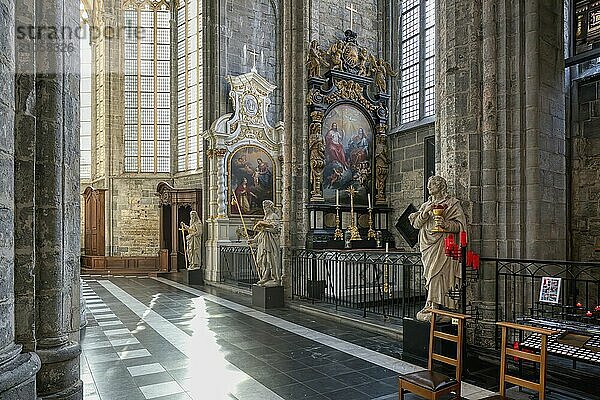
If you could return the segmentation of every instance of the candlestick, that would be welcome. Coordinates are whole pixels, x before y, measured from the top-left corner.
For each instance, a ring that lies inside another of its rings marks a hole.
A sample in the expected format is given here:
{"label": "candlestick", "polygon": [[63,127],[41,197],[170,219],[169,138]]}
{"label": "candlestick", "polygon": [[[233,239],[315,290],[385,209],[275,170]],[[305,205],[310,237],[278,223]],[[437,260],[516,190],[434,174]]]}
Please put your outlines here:
{"label": "candlestick", "polygon": [[368,211],[369,213],[369,229],[367,237],[369,239],[375,239],[375,235],[376,236],[374,229],[373,231],[373,227],[372,210],[370,207]]}
{"label": "candlestick", "polygon": [[341,220],[339,216],[340,212],[340,209],[339,204],[336,208],[336,222],[335,220],[336,225],[336,229],[334,235],[334,240],[342,240],[343,238],[343,232],[341,229]]}
{"label": "candlestick", "polygon": [[354,211],[353,202],[353,196],[357,193],[356,189],[352,186],[349,187],[351,188],[347,189],[347,191],[350,195],[351,210],[350,211],[351,215],[350,216],[350,225],[348,226],[348,230],[350,233],[350,240],[361,240],[361,237],[358,228],[355,223]]}
{"label": "candlestick", "polygon": [[339,191],[340,190],[336,189],[336,207],[339,207]]}

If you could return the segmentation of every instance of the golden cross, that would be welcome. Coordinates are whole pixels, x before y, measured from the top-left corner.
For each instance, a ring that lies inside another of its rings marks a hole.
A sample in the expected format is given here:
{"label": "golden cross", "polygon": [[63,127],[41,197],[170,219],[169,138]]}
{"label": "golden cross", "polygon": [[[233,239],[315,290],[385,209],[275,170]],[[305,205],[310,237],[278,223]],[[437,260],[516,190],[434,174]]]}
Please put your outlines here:
{"label": "golden cross", "polygon": [[352,198],[357,192],[353,186],[350,186],[350,188],[346,190],[351,196]]}
{"label": "golden cross", "polygon": [[357,13],[358,15],[358,10],[354,8],[353,4],[351,3],[350,2],[350,6],[346,6],[346,10],[349,10],[350,12],[350,30],[353,30],[353,13]]}

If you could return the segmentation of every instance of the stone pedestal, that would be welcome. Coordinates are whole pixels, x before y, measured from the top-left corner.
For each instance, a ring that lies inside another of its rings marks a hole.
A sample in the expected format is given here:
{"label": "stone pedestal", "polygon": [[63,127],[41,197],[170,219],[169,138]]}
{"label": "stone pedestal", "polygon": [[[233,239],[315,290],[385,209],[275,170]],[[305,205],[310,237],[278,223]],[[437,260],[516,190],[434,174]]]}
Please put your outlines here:
{"label": "stone pedestal", "polygon": [[[430,323],[411,318],[403,318],[403,353],[415,358],[428,360],[430,329]],[[448,357],[456,357],[456,351],[454,343],[439,340],[436,344],[436,353],[440,353]],[[450,323],[442,323],[438,322],[436,325],[437,330],[456,335],[457,333],[457,326]]]}
{"label": "stone pedestal", "polygon": [[201,269],[197,269],[195,270],[184,270],[183,273],[183,282],[190,285],[203,285],[204,283],[204,271]]}
{"label": "stone pedestal", "polygon": [[256,285],[252,285],[252,305],[266,309],[278,308],[282,308],[284,305],[284,287],[280,286],[268,287],[262,286]]}

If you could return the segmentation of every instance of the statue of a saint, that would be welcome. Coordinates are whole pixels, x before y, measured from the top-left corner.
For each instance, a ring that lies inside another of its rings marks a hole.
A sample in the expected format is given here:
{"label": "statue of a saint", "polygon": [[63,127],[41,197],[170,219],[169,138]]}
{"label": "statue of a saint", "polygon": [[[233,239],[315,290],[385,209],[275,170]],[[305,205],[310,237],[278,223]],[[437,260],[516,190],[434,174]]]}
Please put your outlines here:
{"label": "statue of a saint", "polygon": [[277,286],[281,285],[282,274],[281,271],[280,246],[279,236],[280,234],[280,218],[275,208],[274,203],[270,200],[263,200],[264,218],[256,223],[253,228],[254,231],[258,232],[252,241],[257,243],[256,260],[259,278],[258,285],[265,286]]}
{"label": "statue of a saint", "polygon": [[[453,310],[457,308],[456,302],[448,294],[449,290],[460,284],[462,279],[460,263],[445,255],[445,246],[444,237],[449,233],[457,233],[466,229],[466,219],[459,200],[447,194],[447,184],[444,178],[437,176],[431,176],[428,181],[429,199],[423,203],[418,211],[409,215],[409,220],[413,226],[419,230],[419,243],[426,282],[427,296],[425,307],[417,313],[417,319],[424,321],[430,321],[431,315],[427,310],[431,308],[438,308],[442,306]],[[444,208],[444,216],[434,216],[431,211],[435,208]],[[445,232],[431,232],[436,227],[442,227]]]}
{"label": "statue of a saint", "polygon": [[202,235],[202,223],[196,211],[190,211],[190,224],[189,226],[182,222],[181,223],[182,230],[188,234],[185,236],[186,246],[186,252],[187,266],[188,270],[195,270],[201,268],[201,257]]}

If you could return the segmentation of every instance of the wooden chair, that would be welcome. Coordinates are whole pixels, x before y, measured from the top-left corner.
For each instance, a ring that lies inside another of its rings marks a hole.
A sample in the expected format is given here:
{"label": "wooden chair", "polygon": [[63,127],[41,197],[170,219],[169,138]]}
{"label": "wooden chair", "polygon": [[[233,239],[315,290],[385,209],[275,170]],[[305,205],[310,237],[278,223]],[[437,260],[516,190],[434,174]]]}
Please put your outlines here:
{"label": "wooden chair", "polygon": [[[404,392],[410,392],[427,399],[434,400],[453,391],[459,399],[460,398],[461,388],[462,364],[463,335],[466,315],[439,310],[431,309],[432,315],[432,320],[430,328],[428,364],[428,369],[423,371],[419,371],[399,376],[399,400],[404,400]],[[457,335],[453,335],[436,330],[436,317],[437,315],[451,318],[458,321],[458,331]],[[456,343],[456,359],[450,358],[442,355],[434,351],[435,343],[435,338]],[[432,370],[434,360],[456,367],[455,377],[453,378]]]}
{"label": "wooden chair", "polygon": [[[506,322],[499,322],[496,324],[502,328],[502,339],[500,371],[500,393],[483,399],[484,400],[500,400],[507,399],[506,394],[506,383],[510,383],[539,392],[539,400],[545,400],[546,371],[547,355],[547,339],[549,335],[555,334],[558,332],[542,328]],[[535,354],[521,350],[511,348],[507,346],[507,333],[508,329],[513,329],[519,331],[525,331],[541,335],[540,354]],[[507,374],[507,356],[513,356],[539,364],[539,382],[528,380]]]}

